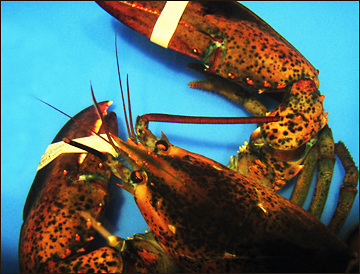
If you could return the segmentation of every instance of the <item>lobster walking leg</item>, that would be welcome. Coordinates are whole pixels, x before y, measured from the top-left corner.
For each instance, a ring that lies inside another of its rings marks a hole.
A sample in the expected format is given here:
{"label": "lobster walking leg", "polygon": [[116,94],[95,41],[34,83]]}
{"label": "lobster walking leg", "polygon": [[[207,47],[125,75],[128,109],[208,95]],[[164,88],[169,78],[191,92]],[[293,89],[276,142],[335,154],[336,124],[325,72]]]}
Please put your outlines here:
{"label": "lobster walking leg", "polygon": [[308,195],[309,190],[311,185],[312,179],[315,173],[316,166],[318,157],[318,150],[316,146],[313,146],[308,153],[305,158],[303,163],[304,167],[303,168],[300,172],[296,181],[296,183],[292,192],[290,199],[290,201],[299,206],[302,207]]}
{"label": "lobster walking leg", "polygon": [[343,184],[340,188],[340,195],[337,207],[335,211],[331,221],[328,227],[335,233],[338,233],[344,224],[346,220],[358,191],[356,189],[358,184],[359,176],[359,172],[348,150],[344,144],[341,141],[335,144],[335,153],[339,158],[345,170],[345,178],[344,176]]}
{"label": "lobster walking leg", "polygon": [[321,216],[327,199],[327,198],[332,178],[335,163],[334,152],[334,141],[332,135],[331,129],[327,125],[319,132],[319,148],[318,171],[317,180],[314,194],[308,211],[319,220]]}
{"label": "lobster walking leg", "polygon": [[334,144],[331,130],[327,125],[320,131],[318,143],[311,148],[304,161],[304,167],[297,179],[296,184],[292,193],[290,200],[297,205],[302,206],[307,196],[314,172],[318,163],[318,172],[316,185],[312,200],[308,211],[318,219],[320,219],[325,205],[332,177],[333,170],[335,163],[335,154],[338,156],[345,169],[345,174],[344,183],[341,187],[339,201],[333,216],[328,226],[336,235],[344,224],[349,213],[357,193],[357,185],[359,173],[357,168],[348,150],[342,142]]}
{"label": "lobster walking leg", "polygon": [[210,74],[205,68],[204,70],[204,65],[198,64],[189,64],[187,67],[203,73],[208,79],[207,81],[200,80],[194,81],[188,84],[192,88],[204,90],[216,93],[238,104],[243,106],[247,111],[255,116],[266,116],[267,108],[263,105],[261,101],[244,87],[237,84],[229,81],[215,74]]}

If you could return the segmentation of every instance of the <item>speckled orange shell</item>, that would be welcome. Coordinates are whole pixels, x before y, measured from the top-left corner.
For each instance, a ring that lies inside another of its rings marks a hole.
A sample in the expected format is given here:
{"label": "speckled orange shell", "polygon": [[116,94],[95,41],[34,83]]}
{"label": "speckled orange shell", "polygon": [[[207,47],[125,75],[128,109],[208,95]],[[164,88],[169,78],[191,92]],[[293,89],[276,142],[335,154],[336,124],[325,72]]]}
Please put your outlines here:
{"label": "speckled orange shell", "polygon": [[[131,155],[131,159],[136,163],[136,167],[146,173],[145,179],[135,186],[135,200],[155,239],[171,259],[185,271],[194,272],[250,272],[323,271],[327,268],[340,267],[349,259],[350,255],[344,243],[323,224],[305,211],[271,190],[232,170],[206,157],[170,145],[166,151],[155,150],[154,152],[143,145],[128,142],[126,146],[120,146],[121,150]],[[334,259],[333,265],[323,263],[330,257]]]}
{"label": "speckled orange shell", "polygon": [[[76,272],[80,269],[82,264],[88,263],[88,269],[99,269],[94,263],[97,259],[90,261],[86,260],[80,261],[72,269],[70,264],[62,264],[61,260],[75,257],[91,239],[95,231],[86,226],[78,211],[86,211],[99,220],[102,215],[109,196],[108,181],[110,177],[110,170],[104,166],[100,165],[100,160],[91,154],[86,157],[83,163],[79,163],[79,154],[69,154],[62,154],[42,169],[38,171],[27,199],[24,209],[24,222],[21,229],[19,248],[20,267],[22,272]],[[72,139],[92,135],[91,131],[70,120],[60,131],[52,142],[59,142],[65,137]],[[94,107],[89,107],[74,117],[92,129],[99,119]],[[105,116],[112,133],[117,134],[117,124],[115,112]],[[93,175],[98,179],[79,180],[79,175]],[[102,101],[100,107],[104,114],[110,103]],[[111,268],[115,266],[110,263],[102,266]],[[121,259],[118,253],[113,260]],[[101,252],[94,256],[89,258],[100,257]],[[120,266],[116,263],[116,268]]]}
{"label": "speckled orange shell", "polygon": [[[236,2],[190,1],[187,6],[180,20],[177,28],[169,43],[169,48],[201,60],[210,66],[209,71],[236,82],[244,86],[257,90],[274,90],[284,88],[301,79],[311,79],[319,86],[317,77],[318,72],[300,52],[263,20],[244,6]],[[108,12],[129,27],[150,38],[154,26],[165,4],[165,1],[121,1],[117,2],[107,1],[101,1],[97,3]]]}

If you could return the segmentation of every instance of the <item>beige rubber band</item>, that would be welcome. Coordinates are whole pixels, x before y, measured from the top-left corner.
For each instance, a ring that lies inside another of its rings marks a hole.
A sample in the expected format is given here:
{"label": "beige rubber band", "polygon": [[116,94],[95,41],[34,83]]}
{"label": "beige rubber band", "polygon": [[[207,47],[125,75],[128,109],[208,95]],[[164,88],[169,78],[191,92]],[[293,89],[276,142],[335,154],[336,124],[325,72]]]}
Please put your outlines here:
{"label": "beige rubber band", "polygon": [[167,48],[170,40],[172,37],[176,29],[182,15],[189,1],[167,1],[159,17],[154,26],[150,40],[151,41],[165,48]]}
{"label": "beige rubber band", "polygon": [[[56,158],[61,154],[66,153],[88,153],[88,152],[73,146],[62,141],[60,141],[49,145],[44,154],[41,158],[37,171],[41,169],[52,161]],[[73,140],[102,152],[107,152],[111,154],[115,157],[119,156],[111,145],[100,138],[96,135],[91,136],[74,139]],[[107,140],[106,134],[100,134],[100,135]]]}

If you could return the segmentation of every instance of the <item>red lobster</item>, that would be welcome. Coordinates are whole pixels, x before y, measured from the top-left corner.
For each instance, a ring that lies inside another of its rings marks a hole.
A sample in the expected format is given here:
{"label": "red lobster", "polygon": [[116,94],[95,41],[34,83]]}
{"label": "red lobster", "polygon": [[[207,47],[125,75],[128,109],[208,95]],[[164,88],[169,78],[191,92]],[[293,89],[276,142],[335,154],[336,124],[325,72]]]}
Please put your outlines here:
{"label": "red lobster", "polygon": [[[168,260],[164,252],[185,271],[335,271],[342,271],[352,256],[347,248],[335,235],[308,213],[260,184],[214,161],[171,145],[165,136],[160,139],[154,136],[148,129],[147,121],[140,117],[135,128],[137,136],[132,135],[127,143],[111,135],[117,141],[114,149],[132,165],[131,170],[109,155],[91,151],[96,156],[87,155],[88,159],[98,159],[84,165],[86,176],[79,176],[84,172],[70,169],[70,177],[66,158],[56,158],[60,168],[55,168],[56,174],[48,176],[43,186],[39,182],[39,172],[36,178],[24,210],[24,222],[20,244],[20,257],[23,271],[55,271],[68,272],[97,270],[119,272],[125,270],[162,271],[175,269],[157,268],[147,261],[149,257],[141,256],[148,247],[132,248],[132,242],[118,239],[117,253],[109,247],[81,256],[82,246],[91,238],[89,221],[76,214],[80,211],[88,211],[97,219],[103,207],[103,202],[89,204],[92,194],[106,202],[107,190],[98,196],[98,190],[103,190],[109,168],[123,180],[123,188],[134,194],[137,203],[153,234],[139,239],[140,243],[149,243],[162,253],[159,264],[167,266]],[[69,190],[73,187],[86,192],[86,196],[80,196],[79,192]],[[319,102],[319,96],[310,83],[310,88]],[[64,186],[59,194],[53,189]],[[98,120],[94,110],[91,115],[93,119]],[[87,170],[88,165],[97,171]],[[49,195],[61,198],[48,199]],[[72,165],[77,168],[77,155],[76,160]],[[68,138],[78,138],[71,134]]]}
{"label": "red lobster", "polygon": [[[170,144],[165,135],[160,140],[148,130],[148,120],[143,116],[137,118],[135,129],[126,143],[109,132],[108,140],[114,139],[113,148],[131,165],[130,169],[108,153],[103,153],[79,144],[71,139],[65,142],[91,152],[85,160],[92,163],[81,162],[80,167],[85,168],[82,172],[77,170],[77,162],[81,157],[70,155],[77,161],[69,165],[68,156],[59,157],[50,164],[43,177],[38,173],[24,209],[25,221],[21,232],[20,249],[20,260],[23,271],[70,272],[99,271],[103,272],[138,271],[178,271],[172,260],[184,271],[236,272],[269,271],[343,271],[353,255],[339,238],[310,214],[274,192],[237,172],[201,155],[195,154]],[[94,219],[99,219],[108,195],[106,184],[110,170],[124,181],[120,186],[132,194],[152,233],[127,241],[117,238],[109,242],[115,249],[107,247],[82,255],[84,244],[90,241]],[[66,135],[76,137],[66,132],[70,126],[66,125],[55,140]],[[96,117],[94,108],[82,111]],[[100,113],[104,113],[105,102],[98,107]],[[91,118],[90,126],[98,119]],[[86,167],[96,167],[95,172]],[[44,185],[38,185],[43,179]]]}
{"label": "red lobster", "polygon": [[[244,106],[246,110],[256,116],[273,115],[282,117],[280,121],[264,124],[252,134],[248,143],[241,147],[237,157],[232,157],[228,166],[244,175],[255,179],[262,184],[276,191],[282,187],[291,179],[300,172],[291,201],[301,206],[305,201],[317,163],[319,169],[316,189],[309,212],[319,219],[322,214],[331,182],[335,153],[341,160],[346,172],[337,209],[329,226],[334,232],[338,233],[345,221],[357,193],[358,170],[343,143],[334,144],[331,131],[327,124],[327,115],[323,109],[324,95],[320,95],[319,88],[318,72],[302,54],[258,16],[242,5],[236,2],[212,2],[181,1],[184,3],[156,1],[98,1],[97,3],[113,16],[131,28],[148,37],[154,42],[203,61],[205,65],[193,64],[188,66],[204,73],[209,77],[209,81],[198,81],[190,83],[190,87],[212,91]],[[272,95],[281,94],[282,101],[279,107],[270,112],[251,91],[266,92]]]}

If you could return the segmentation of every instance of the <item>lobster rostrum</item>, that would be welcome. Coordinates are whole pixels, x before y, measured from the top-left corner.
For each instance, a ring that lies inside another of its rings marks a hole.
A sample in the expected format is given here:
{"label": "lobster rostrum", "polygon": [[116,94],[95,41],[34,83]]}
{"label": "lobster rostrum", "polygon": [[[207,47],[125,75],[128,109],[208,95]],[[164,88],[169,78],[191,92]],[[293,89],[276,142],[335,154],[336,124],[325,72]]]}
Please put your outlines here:
{"label": "lobster rostrum", "polygon": [[[337,208],[329,227],[337,234],[345,222],[357,192],[358,170],[343,143],[334,144],[331,131],[327,124],[327,113],[324,113],[323,102],[325,96],[320,94],[319,89],[318,70],[294,47],[256,14],[237,2],[189,1],[179,4],[174,1],[96,1],[99,5],[116,18],[126,25],[149,38],[154,42],[203,61],[204,64],[190,64],[189,67],[208,75],[209,81],[196,81],[189,84],[190,87],[212,91],[244,106],[246,110],[256,116],[274,115],[281,117],[280,121],[263,124],[251,135],[249,142],[240,147],[237,157],[231,157],[229,167],[275,191],[279,190],[291,179],[299,173],[295,190],[290,200],[301,207],[307,194],[317,163],[319,168],[316,190],[309,210],[316,218],[320,218],[325,204],[335,162],[334,155],[338,155],[345,169],[346,173]],[[282,94],[281,104],[275,109],[269,112],[252,91],[271,95]]]}

